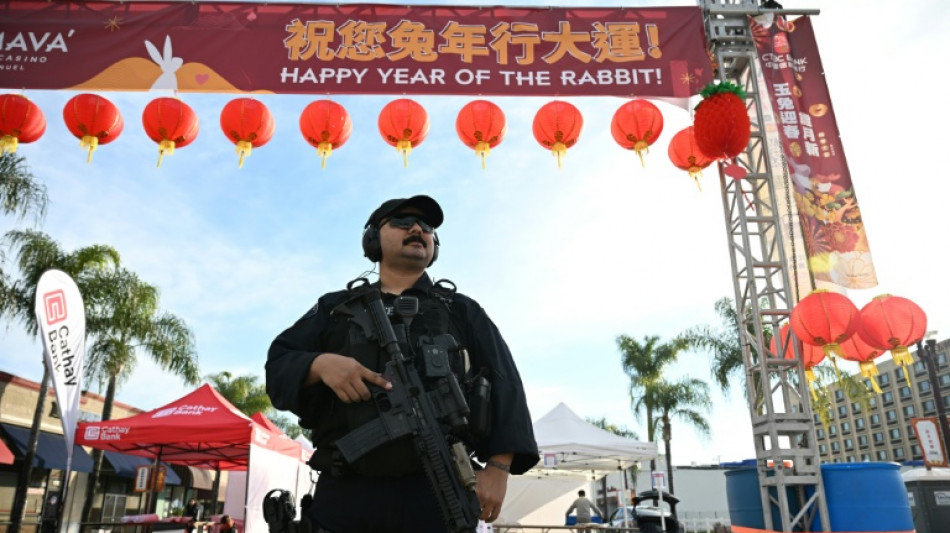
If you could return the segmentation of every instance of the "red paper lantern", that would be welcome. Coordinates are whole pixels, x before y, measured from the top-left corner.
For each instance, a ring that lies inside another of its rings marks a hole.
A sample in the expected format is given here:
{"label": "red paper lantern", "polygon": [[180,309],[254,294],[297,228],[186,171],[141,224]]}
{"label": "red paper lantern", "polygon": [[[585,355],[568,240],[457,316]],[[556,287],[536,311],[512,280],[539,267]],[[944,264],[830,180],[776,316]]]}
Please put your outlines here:
{"label": "red paper lantern", "polygon": [[882,392],[875,379],[879,372],[873,360],[883,354],[886,350],[878,349],[868,344],[862,339],[860,334],[855,334],[840,344],[842,351],[842,357],[848,360],[858,362],[862,376],[868,378],[874,391],[878,393]]}
{"label": "red paper lantern", "polygon": [[29,143],[37,140],[42,136],[46,128],[45,118],[40,108],[24,96],[16,94],[2,94],[0,98],[0,154],[6,152],[15,153],[19,143]]}
{"label": "red paper lantern", "polygon": [[841,355],[840,343],[848,339],[857,330],[859,323],[859,312],[852,302],[844,295],[820,289],[814,291],[799,302],[792,311],[790,322],[795,335],[804,343],[821,347],[834,363],[834,355]]}
{"label": "red paper lantern", "polygon": [[701,185],[699,179],[702,175],[702,170],[711,164],[713,160],[705,156],[699,149],[696,143],[694,127],[690,126],[678,132],[671,140],[668,149],[669,158],[675,167],[688,172],[690,177],[693,178],[698,188],[701,190]]}
{"label": "red paper lantern", "polygon": [[503,139],[507,132],[506,118],[500,107],[493,103],[485,100],[476,100],[464,105],[457,116],[456,125],[456,131],[461,141],[467,146],[475,150],[476,155],[480,156],[483,170],[485,167],[485,159],[489,154],[491,149],[498,145]]}
{"label": "red paper lantern", "polygon": [[329,99],[313,101],[305,108],[300,117],[299,126],[302,134],[307,142],[316,148],[318,154],[321,158],[321,168],[325,169],[326,159],[332,154],[332,150],[340,147],[349,139],[352,129],[352,124],[349,114],[343,106]]}
{"label": "red paper lantern", "polygon": [[707,85],[701,93],[704,98],[695,109],[694,122],[697,144],[704,155],[713,160],[730,159],[743,152],[749,144],[751,125],[744,99],[744,91],[738,86],[728,81],[717,84]]}
{"label": "red paper lantern", "polygon": [[84,93],[75,96],[68,100],[63,111],[64,121],[71,134],[80,139],[80,147],[88,150],[87,163],[91,162],[92,153],[100,146],[113,141],[121,134],[124,124],[121,114],[112,102],[100,96],[93,94]]}
{"label": "red paper lantern", "polygon": [[[796,344],[801,355],[807,383],[812,396],[818,402],[817,394],[811,385],[817,380],[812,369],[825,359],[825,351],[820,347],[803,343],[796,338]],[[776,356],[780,353],[776,346],[777,339],[781,346],[785,347],[784,356],[787,359],[795,359],[795,352],[791,345],[791,335],[790,324],[787,323],[781,327],[779,336],[773,336],[770,342],[770,348],[772,353]]]}
{"label": "red paper lantern", "polygon": [[197,136],[199,129],[198,119],[192,108],[177,98],[161,97],[153,100],[146,105],[142,118],[144,128],[148,137],[159,144],[159,156],[157,166],[161,166],[162,158],[166,155],[173,155],[176,147],[181,148],[193,142]]}
{"label": "red paper lantern", "polygon": [[536,140],[544,147],[550,149],[557,159],[558,168],[561,168],[561,161],[568,148],[572,147],[577,141],[583,126],[583,117],[577,108],[568,102],[560,101],[552,101],[541,107],[534,117],[533,126],[533,133]]}
{"label": "red paper lantern", "polygon": [[274,119],[268,108],[260,101],[250,98],[238,98],[228,102],[222,110],[220,117],[221,128],[225,134],[236,146],[236,152],[239,156],[239,169],[243,166],[243,159],[251,153],[252,148],[258,148],[269,142],[274,133],[275,127]]}
{"label": "red paper lantern", "polygon": [[660,110],[652,103],[643,99],[635,99],[624,104],[618,108],[613,117],[611,125],[611,133],[616,142],[622,147],[629,150],[635,150],[641,160],[641,165],[645,167],[643,156],[662,133],[664,121]]}
{"label": "red paper lantern", "polygon": [[403,156],[404,166],[408,168],[408,157],[413,147],[418,146],[426,137],[429,131],[430,124],[427,112],[420,104],[410,99],[397,99],[384,106],[378,118],[378,129],[385,142],[395,147]]}
{"label": "red paper lantern", "polygon": [[883,350],[891,350],[894,363],[904,367],[905,376],[910,378],[905,366],[913,363],[913,358],[907,347],[919,342],[925,336],[927,323],[926,315],[917,304],[906,298],[885,294],[876,297],[860,310],[861,325],[858,333],[869,346]]}

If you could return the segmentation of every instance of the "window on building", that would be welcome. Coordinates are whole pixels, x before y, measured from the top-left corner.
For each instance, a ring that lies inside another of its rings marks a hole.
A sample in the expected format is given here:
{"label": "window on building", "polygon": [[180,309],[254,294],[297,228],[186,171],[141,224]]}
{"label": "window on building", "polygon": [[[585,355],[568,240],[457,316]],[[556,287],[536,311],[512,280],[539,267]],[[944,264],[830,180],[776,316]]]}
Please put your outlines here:
{"label": "window on building", "polygon": [[903,409],[903,410],[905,417],[913,417],[915,414],[915,406],[913,405],[906,405]]}
{"label": "window on building", "polygon": [[883,393],[883,402],[884,406],[892,404],[894,399],[893,392],[889,391]]}
{"label": "window on building", "polygon": [[941,388],[945,388],[949,386],[950,386],[950,374],[945,374],[938,377],[938,382]]}
{"label": "window on building", "polygon": [[892,409],[885,411],[885,417],[887,421],[889,424],[897,421],[897,417],[896,410]]}
{"label": "window on building", "polygon": [[816,435],[818,439],[824,439],[825,437],[825,432],[823,428],[817,428],[816,431]]}
{"label": "window on building", "polygon": [[828,429],[829,431],[829,435],[832,436],[836,436],[837,434],[837,425],[835,424],[831,424]]}
{"label": "window on building", "polygon": [[851,433],[851,426],[850,422],[846,421],[842,421],[841,424],[841,429],[843,434],[847,434]]}
{"label": "window on building", "polygon": [[915,444],[911,446],[912,458],[915,459],[922,459],[922,451],[919,445]]}
{"label": "window on building", "polygon": [[835,463],[840,463],[842,462],[840,458],[834,458],[833,461]]}
{"label": "window on building", "polygon": [[831,448],[833,452],[834,453],[839,453],[840,451],[840,443],[836,441],[831,443]]}
{"label": "window on building", "polygon": [[855,415],[861,413],[862,408],[861,404],[857,402],[853,402],[851,405],[852,411]]}
{"label": "window on building", "polygon": [[922,374],[926,372],[926,367],[923,361],[919,361],[914,364],[914,370],[916,375],[918,375]]}
{"label": "window on building", "polygon": [[906,433],[905,433],[908,437],[908,439],[913,441],[916,440],[916,434],[911,424],[908,424],[906,428]]}
{"label": "window on building", "polygon": [[881,373],[878,377],[878,382],[881,387],[889,386],[891,381],[889,373],[885,372]]}
{"label": "window on building", "polygon": [[926,380],[922,380],[917,383],[919,393],[924,394],[928,394],[932,392],[932,388],[930,382]]}
{"label": "window on building", "polygon": [[873,435],[873,439],[875,444],[882,444],[884,441],[884,433],[879,431],[880,432],[875,432]]}
{"label": "window on building", "polygon": [[900,441],[902,437],[901,432],[899,428],[892,428],[889,432],[889,437],[890,435],[891,442],[898,442]]}
{"label": "window on building", "polygon": [[846,459],[848,463],[855,463],[856,461],[855,457],[851,455],[848,455]]}
{"label": "window on building", "polygon": [[816,412],[814,415],[813,413],[813,418],[814,422],[816,425],[821,423],[820,417]]}
{"label": "window on building", "polygon": [[950,395],[945,395],[947,396],[943,396],[943,399],[944,407],[949,408],[950,408]]}
{"label": "window on building", "polygon": [[905,453],[903,448],[895,448],[891,451],[893,451],[893,455],[896,460],[899,460],[904,458],[905,457]]}
{"label": "window on building", "polygon": [[828,448],[827,444],[820,444],[819,447],[819,452],[822,456],[823,455],[827,454]]}
{"label": "window on building", "polygon": [[844,400],[844,395],[843,391],[837,389],[834,393],[835,400],[839,402]]}
{"label": "window on building", "polygon": [[854,449],[853,439],[848,438],[844,440],[845,450],[850,451]]}
{"label": "window on building", "polygon": [[871,455],[866,453],[864,454],[862,454],[861,457],[862,462],[870,462],[871,460]]}
{"label": "window on building", "polygon": [[858,442],[860,447],[865,449],[868,445],[868,437],[865,435],[860,435],[858,438]]}
{"label": "window on building", "polygon": [[909,386],[904,386],[899,389],[900,397],[903,399],[907,399],[912,397],[912,392]]}
{"label": "window on building", "polygon": [[926,416],[932,415],[936,413],[936,402],[931,399],[923,402],[922,407],[923,414]]}
{"label": "window on building", "polygon": [[936,361],[939,367],[946,366],[948,363],[948,358],[946,352],[939,352],[941,353],[937,353]]}
{"label": "window on building", "polygon": [[855,420],[855,426],[857,430],[860,430],[865,429],[866,425],[865,420],[864,418],[858,418],[856,419]]}
{"label": "window on building", "polygon": [[843,418],[847,416],[847,406],[843,405],[838,407],[838,414],[839,418]]}
{"label": "window on building", "polygon": [[906,380],[906,378],[903,371],[903,367],[899,367],[895,369],[895,371],[896,381],[900,382]]}
{"label": "window on building", "polygon": [[880,461],[884,461],[888,459],[886,450],[880,450],[876,452],[877,459]]}
{"label": "window on building", "polygon": [[870,419],[872,427],[876,427],[880,426],[881,422],[881,420],[880,415],[875,413],[871,415]]}
{"label": "window on building", "polygon": [[878,404],[877,399],[877,395],[870,397],[869,400],[869,407],[872,409],[876,408]]}

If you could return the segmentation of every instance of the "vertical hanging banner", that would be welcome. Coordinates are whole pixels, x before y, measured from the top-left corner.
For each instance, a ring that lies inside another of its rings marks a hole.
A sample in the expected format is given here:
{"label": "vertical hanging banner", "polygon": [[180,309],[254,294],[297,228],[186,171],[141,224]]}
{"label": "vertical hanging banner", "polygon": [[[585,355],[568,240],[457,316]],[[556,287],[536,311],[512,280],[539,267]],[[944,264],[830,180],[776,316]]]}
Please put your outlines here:
{"label": "vertical hanging banner", "polygon": [[790,21],[778,16],[752,19],[750,23],[788,167],[805,242],[809,268],[816,280],[830,282],[845,288],[864,289],[876,286],[877,280],[866,234],[835,118],[810,18],[806,16]]}
{"label": "vertical hanging banner", "polygon": [[45,361],[52,379],[63,428],[67,454],[71,458],[78,419],[81,394],[81,382],[85,343],[85,318],[83,301],[78,288],[70,276],[60,270],[48,270],[41,277],[37,285],[35,311],[45,350]]}
{"label": "vertical hanging banner", "polygon": [[700,7],[624,8],[540,8],[485,6],[428,6],[324,3],[101,1],[0,0],[0,86],[18,89],[50,89],[143,91],[151,89],[206,92],[501,95],[601,95],[688,98],[712,80]]}

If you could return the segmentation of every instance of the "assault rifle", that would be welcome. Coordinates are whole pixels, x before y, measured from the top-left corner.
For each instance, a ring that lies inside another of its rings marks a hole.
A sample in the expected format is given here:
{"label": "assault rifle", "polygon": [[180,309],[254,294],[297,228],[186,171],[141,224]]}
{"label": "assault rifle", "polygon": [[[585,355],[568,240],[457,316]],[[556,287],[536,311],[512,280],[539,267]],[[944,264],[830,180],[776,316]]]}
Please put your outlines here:
{"label": "assault rifle", "polygon": [[[373,399],[379,409],[379,417],[362,425],[335,442],[345,461],[351,464],[366,453],[385,443],[410,435],[442,512],[443,518],[450,533],[470,533],[476,530],[481,509],[474,490],[475,476],[464,445],[456,436],[465,433],[468,423],[469,409],[459,384],[450,367],[448,354],[451,335],[437,336],[431,344],[423,344],[421,357],[410,361],[403,354],[395,331],[385,311],[379,290],[369,286],[365,278],[349,283],[364,282],[356,296],[344,304],[344,311],[369,339],[375,340],[390,356],[383,373],[393,386],[389,391],[370,385]],[[395,312],[404,321],[399,331],[408,339],[408,326],[419,311],[419,299],[411,296],[399,296],[394,301]]]}

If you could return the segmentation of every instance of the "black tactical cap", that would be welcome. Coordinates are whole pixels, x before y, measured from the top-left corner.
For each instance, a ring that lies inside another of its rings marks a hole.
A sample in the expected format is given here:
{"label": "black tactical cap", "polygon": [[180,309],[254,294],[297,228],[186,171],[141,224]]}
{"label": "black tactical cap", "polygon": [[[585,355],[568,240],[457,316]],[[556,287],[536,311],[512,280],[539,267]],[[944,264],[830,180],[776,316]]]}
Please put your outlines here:
{"label": "black tactical cap", "polygon": [[378,227],[382,220],[399,211],[406,208],[416,208],[421,212],[420,217],[428,224],[436,228],[442,224],[443,220],[443,213],[438,203],[430,197],[425,195],[417,195],[409,198],[405,198],[391,199],[386,201],[371,214],[366,224],[367,227],[371,226]]}

